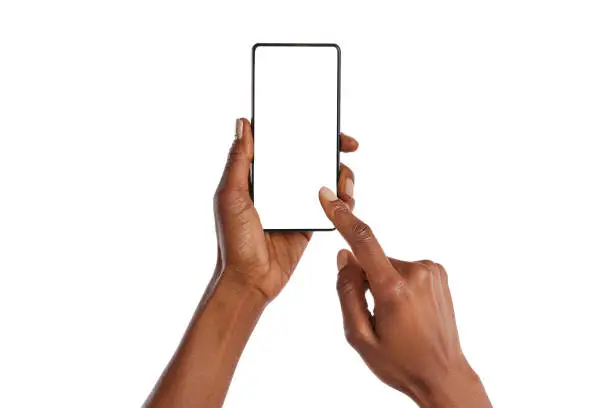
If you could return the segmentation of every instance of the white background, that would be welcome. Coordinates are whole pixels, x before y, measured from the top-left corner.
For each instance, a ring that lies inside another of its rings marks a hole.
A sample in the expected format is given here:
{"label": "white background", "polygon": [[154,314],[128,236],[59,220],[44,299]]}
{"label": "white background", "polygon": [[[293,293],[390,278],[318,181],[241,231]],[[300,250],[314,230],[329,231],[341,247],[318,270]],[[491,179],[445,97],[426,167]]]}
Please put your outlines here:
{"label": "white background", "polygon": [[332,229],[333,225],[322,210],[318,196],[319,189],[324,185],[336,192],[338,165],[338,74],[339,54],[336,47],[302,47],[258,46],[255,51],[255,118],[254,203],[264,229]]}
{"label": "white background", "polygon": [[[433,258],[448,268],[464,352],[482,378],[496,407],[540,407],[611,406],[611,244],[612,28],[609,1],[418,2],[292,2],[6,1],[0,8],[0,407],[135,407],[142,403],[176,346],[212,272],[216,253],[211,200],[233,137],[235,117],[250,115],[250,46],[257,41],[335,41],[343,47],[342,130],[360,139],[360,151],[345,160],[356,172],[357,214],[370,223],[389,254],[407,259]],[[344,245],[336,233],[317,233],[288,287],[264,314],[240,363],[225,406],[308,407],[411,407],[406,397],[381,384],[345,343],[335,291],[335,254]]]}

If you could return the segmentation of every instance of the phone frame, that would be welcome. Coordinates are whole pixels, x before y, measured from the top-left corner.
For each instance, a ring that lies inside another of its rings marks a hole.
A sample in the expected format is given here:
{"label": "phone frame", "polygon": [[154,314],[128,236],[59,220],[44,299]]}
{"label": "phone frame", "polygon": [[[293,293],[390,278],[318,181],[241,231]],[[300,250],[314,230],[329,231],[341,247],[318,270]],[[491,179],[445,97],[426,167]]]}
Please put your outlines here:
{"label": "phone frame", "polygon": [[[337,103],[336,160],[336,181],[335,192],[338,196],[338,185],[340,173],[340,106],[341,84],[341,48],[335,43],[255,43],[252,47],[251,82],[251,121],[253,140],[255,137],[255,58],[256,49],[260,47],[334,47],[337,51]],[[264,231],[303,232],[326,231],[334,231],[336,227],[325,229],[302,229],[298,228],[288,229],[264,229]],[[250,193],[253,203],[255,203],[254,191],[255,175],[254,177],[255,148],[252,159],[250,173]]]}

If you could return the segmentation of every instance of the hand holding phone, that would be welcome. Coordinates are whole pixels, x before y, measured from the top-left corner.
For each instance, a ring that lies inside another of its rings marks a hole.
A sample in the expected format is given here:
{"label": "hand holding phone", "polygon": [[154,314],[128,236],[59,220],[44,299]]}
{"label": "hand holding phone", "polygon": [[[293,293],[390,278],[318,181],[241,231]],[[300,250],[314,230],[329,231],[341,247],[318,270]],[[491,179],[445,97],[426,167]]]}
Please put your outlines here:
{"label": "hand holding phone", "polygon": [[[312,235],[310,231],[263,231],[259,215],[254,206],[249,193],[249,174],[251,162],[253,158],[253,138],[251,125],[247,119],[238,119],[236,123],[236,136],[230,151],[225,170],[215,194],[214,207],[219,258],[217,268],[217,274],[222,274],[231,280],[246,288],[255,290],[264,295],[266,301],[272,300],[286,284],[303,253]],[[353,174],[349,168],[342,164],[340,172],[339,195],[347,199],[352,197]],[[340,149],[344,152],[354,152],[358,146],[357,140],[342,134],[340,140]],[[312,194],[317,201],[317,188]],[[320,206],[319,211],[325,216]],[[291,128],[286,131],[291,134]],[[294,170],[289,167],[288,172]]]}

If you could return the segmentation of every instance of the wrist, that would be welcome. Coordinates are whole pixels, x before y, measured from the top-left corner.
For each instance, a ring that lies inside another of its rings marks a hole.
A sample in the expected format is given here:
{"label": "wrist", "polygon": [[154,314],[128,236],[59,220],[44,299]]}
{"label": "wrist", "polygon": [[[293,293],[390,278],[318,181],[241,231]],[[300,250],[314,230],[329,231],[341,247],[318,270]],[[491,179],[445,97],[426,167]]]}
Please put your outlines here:
{"label": "wrist", "polygon": [[427,403],[424,407],[431,408],[461,408],[465,407],[474,408],[488,408],[492,407],[479,377],[466,360],[462,359],[460,363],[440,374],[429,386],[425,399]]}
{"label": "wrist", "polygon": [[[216,278],[216,282],[211,282],[214,287],[210,296],[221,299],[223,302],[236,308],[243,308],[252,312],[261,313],[265,308],[268,302],[267,297],[259,289],[236,278],[237,275],[226,269],[222,269]],[[209,297],[205,293],[205,298]],[[205,299],[203,303],[207,303]]]}

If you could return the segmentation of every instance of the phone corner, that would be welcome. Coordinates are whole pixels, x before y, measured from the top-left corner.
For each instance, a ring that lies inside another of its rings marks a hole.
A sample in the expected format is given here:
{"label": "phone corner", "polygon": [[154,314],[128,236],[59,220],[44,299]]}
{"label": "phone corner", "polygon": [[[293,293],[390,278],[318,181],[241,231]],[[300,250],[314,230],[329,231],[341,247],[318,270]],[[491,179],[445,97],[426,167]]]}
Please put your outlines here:
{"label": "phone corner", "polygon": [[339,44],[335,43],[330,43],[331,46],[335,48],[339,56],[341,55],[341,48]]}
{"label": "phone corner", "polygon": [[258,48],[264,45],[264,43],[256,42],[258,43],[254,43],[251,48],[253,54],[255,54],[255,53],[257,49]]}

